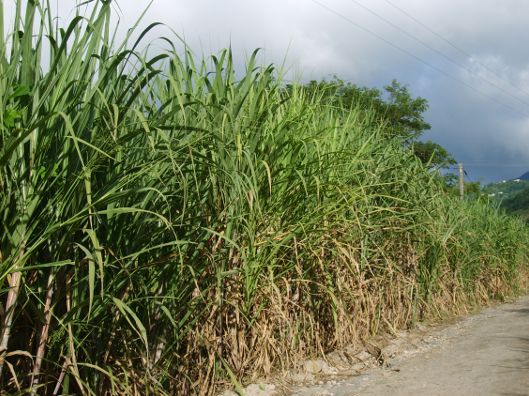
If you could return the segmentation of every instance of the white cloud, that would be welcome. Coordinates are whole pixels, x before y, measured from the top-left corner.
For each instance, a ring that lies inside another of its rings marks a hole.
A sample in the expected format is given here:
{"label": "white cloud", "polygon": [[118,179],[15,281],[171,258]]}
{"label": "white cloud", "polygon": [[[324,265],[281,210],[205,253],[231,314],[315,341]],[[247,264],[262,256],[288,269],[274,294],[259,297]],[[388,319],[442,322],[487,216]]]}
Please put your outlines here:
{"label": "white cloud", "polygon": [[[408,12],[423,23],[466,51],[469,58],[410,19],[383,0],[317,0],[331,8],[343,17],[338,16],[309,0],[155,0],[144,18],[144,26],[153,21],[160,21],[184,36],[196,53],[210,54],[231,44],[241,66],[245,54],[258,47],[263,48],[262,61],[281,63],[288,51],[287,65],[292,65],[293,74],[302,73],[306,79],[329,77],[332,73],[361,85],[381,86],[395,78],[409,85],[413,93],[427,98],[431,102],[428,117],[434,129],[427,135],[443,144],[460,158],[485,159],[494,156],[507,163],[515,158],[528,161],[528,118],[495,103],[502,102],[529,114],[529,108],[484,80],[487,80],[529,103],[529,81],[529,53],[523,49],[529,38],[527,26],[529,2],[524,0],[389,0],[395,5]],[[343,18],[361,25],[432,65],[476,88],[493,99],[487,99],[356,27]],[[129,26],[148,4],[148,0],[120,0],[122,27]],[[364,5],[472,71],[462,69],[381,20],[355,3],[356,1]],[[67,15],[72,7],[72,1],[60,0],[61,15]],[[500,177],[496,169],[480,169],[476,173],[489,173],[489,177]],[[168,34],[167,30],[161,29],[156,35]]]}

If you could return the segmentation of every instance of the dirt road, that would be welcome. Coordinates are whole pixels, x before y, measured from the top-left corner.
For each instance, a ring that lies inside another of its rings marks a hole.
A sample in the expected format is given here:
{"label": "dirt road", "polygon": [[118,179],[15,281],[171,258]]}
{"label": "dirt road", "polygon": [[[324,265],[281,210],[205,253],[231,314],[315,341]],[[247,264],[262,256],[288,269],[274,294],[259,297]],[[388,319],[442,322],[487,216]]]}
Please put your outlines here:
{"label": "dirt road", "polygon": [[292,390],[291,395],[300,396],[318,396],[389,395],[393,396],[410,395],[495,395],[514,396],[529,395],[529,297],[525,297],[514,302],[486,309],[478,314],[470,316],[452,325],[436,331],[428,336],[431,342],[427,342],[427,347],[401,351],[393,359],[389,359],[389,366],[371,369],[359,375],[316,386],[309,386]]}

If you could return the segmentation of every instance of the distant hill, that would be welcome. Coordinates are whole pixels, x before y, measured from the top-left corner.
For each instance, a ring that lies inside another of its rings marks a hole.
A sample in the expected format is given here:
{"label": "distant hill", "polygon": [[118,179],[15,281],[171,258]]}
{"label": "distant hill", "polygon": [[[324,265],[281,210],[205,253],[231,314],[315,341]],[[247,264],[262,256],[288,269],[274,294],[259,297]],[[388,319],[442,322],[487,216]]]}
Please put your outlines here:
{"label": "distant hill", "polygon": [[506,212],[518,215],[523,217],[529,221],[529,172],[527,172],[516,179],[503,181],[495,183],[491,183],[483,187],[483,193],[488,194],[488,195],[492,201],[499,202],[501,206]]}
{"label": "distant hill", "polygon": [[520,178],[511,180],[506,180],[499,182],[489,184],[483,187],[483,193],[487,194],[492,198],[496,200],[504,200],[509,198],[515,195],[523,190],[529,186],[529,171],[528,174],[528,179],[524,179]]}
{"label": "distant hill", "polygon": [[519,179],[529,181],[529,171],[523,174],[523,175],[519,177]]}
{"label": "distant hill", "polygon": [[523,217],[529,222],[529,187],[522,190],[502,201],[501,206],[509,213],[516,214]]}

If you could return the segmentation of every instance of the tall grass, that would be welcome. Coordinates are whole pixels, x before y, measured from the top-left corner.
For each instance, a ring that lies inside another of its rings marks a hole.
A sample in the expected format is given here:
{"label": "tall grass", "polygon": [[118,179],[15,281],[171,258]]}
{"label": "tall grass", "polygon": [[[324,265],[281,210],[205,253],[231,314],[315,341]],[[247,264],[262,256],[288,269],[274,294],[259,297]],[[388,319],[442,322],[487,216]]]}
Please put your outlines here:
{"label": "tall grass", "polygon": [[[225,384],[291,366],[304,357],[319,354],[373,334],[405,326],[419,318],[462,310],[470,304],[512,293],[526,264],[528,232],[523,225],[477,202],[460,202],[445,196],[438,181],[397,141],[392,141],[368,111],[326,105],[322,92],[309,92],[296,85],[287,89],[273,66],[260,67],[253,53],[241,78],[236,78],[230,50],[200,61],[186,49],[180,54],[167,39],[168,50],[151,57],[137,49],[146,47],[140,40],[131,45],[114,41],[109,2],[92,2],[89,16],[78,15],[62,31],[56,31],[48,3],[16,1],[16,22],[0,45],[0,266],[2,311],[0,349],[1,388],[10,393],[71,394],[159,394],[212,393]],[[4,27],[0,3],[0,32]]]}

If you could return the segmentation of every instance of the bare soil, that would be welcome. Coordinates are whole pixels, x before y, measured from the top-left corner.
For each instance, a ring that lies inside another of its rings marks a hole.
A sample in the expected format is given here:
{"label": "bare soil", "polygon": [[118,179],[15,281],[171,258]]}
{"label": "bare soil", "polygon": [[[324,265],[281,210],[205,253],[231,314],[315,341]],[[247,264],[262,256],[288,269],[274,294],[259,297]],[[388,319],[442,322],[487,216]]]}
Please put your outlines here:
{"label": "bare soil", "polygon": [[356,365],[352,372],[338,368],[324,376],[312,375],[303,386],[274,388],[276,393],[281,388],[280,393],[298,396],[409,395],[497,395],[512,396],[529,395],[529,297],[524,297],[513,302],[485,309],[479,313],[465,317],[447,326],[425,328],[399,336],[384,345],[367,345],[364,358],[367,351],[371,357],[371,369],[366,362],[360,369]]}

